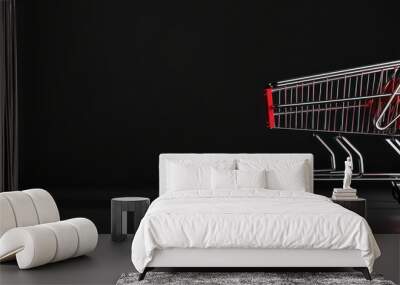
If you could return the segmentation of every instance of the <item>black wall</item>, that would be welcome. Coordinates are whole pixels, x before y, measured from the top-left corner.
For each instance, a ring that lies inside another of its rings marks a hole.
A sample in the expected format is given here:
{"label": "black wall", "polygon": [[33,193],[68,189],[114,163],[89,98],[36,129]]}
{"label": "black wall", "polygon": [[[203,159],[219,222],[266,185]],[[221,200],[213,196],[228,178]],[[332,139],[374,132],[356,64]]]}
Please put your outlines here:
{"label": "black wall", "polygon": [[[157,197],[158,188],[158,153],[166,152],[314,152],[317,167],[325,167],[329,159],[310,134],[266,130],[262,91],[267,82],[338,69],[400,59],[399,6],[387,1],[258,1],[163,1],[47,0],[26,1],[18,0],[19,31],[20,114],[20,188],[41,187],[48,189],[56,198],[64,218],[80,215],[92,218],[103,233],[109,231],[109,198],[121,195]],[[389,183],[363,184],[357,185],[361,196],[368,197],[370,222],[376,232],[400,232],[400,206],[391,199]],[[380,138],[353,137],[353,142],[365,153],[368,171],[399,170],[400,160]],[[316,184],[317,192],[324,193],[337,184]]]}

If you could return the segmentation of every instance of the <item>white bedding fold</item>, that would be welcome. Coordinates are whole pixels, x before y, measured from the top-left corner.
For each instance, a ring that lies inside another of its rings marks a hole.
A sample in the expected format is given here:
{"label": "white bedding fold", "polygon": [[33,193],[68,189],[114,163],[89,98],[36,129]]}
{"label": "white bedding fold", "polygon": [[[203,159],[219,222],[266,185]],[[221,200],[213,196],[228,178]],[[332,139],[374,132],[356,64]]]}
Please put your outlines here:
{"label": "white bedding fold", "polygon": [[304,192],[249,189],[236,191],[221,191],[217,193],[192,191],[186,191],[167,193],[154,201],[141,222],[132,244],[132,262],[138,271],[142,272],[147,264],[151,261],[154,249],[177,248],[240,248],[341,249],[356,249],[360,250],[367,267],[372,271],[374,260],[379,256],[380,252],[369,226],[364,218],[332,202],[327,197]]}

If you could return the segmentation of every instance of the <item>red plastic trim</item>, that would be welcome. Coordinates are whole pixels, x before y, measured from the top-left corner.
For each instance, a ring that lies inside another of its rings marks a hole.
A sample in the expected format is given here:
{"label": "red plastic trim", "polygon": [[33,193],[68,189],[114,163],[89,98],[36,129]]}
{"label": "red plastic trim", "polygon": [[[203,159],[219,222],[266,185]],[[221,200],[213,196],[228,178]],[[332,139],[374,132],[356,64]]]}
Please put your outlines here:
{"label": "red plastic trim", "polygon": [[274,112],[273,103],[273,99],[272,94],[273,88],[271,87],[267,87],[264,91],[265,101],[266,107],[266,111],[267,127],[271,129],[275,128]]}

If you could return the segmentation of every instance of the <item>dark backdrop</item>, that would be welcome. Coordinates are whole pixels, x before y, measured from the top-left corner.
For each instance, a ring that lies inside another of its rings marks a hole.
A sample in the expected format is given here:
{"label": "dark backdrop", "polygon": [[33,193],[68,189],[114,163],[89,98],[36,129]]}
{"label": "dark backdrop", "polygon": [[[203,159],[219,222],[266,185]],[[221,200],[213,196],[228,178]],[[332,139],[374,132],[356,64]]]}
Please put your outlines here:
{"label": "dark backdrop", "polygon": [[[18,0],[20,101],[20,188],[41,187],[48,189],[56,197],[63,218],[81,215],[93,219],[101,232],[109,232],[109,198],[121,195],[142,195],[155,198],[158,190],[158,153],[166,152],[314,152],[317,167],[327,167],[328,158],[310,134],[266,130],[262,91],[267,82],[338,69],[400,59],[398,8],[388,1],[258,1],[168,1],[44,0],[28,1]],[[389,183],[357,184],[360,195],[368,198],[370,222],[376,232],[400,232],[400,207],[391,197]],[[367,171],[399,170],[400,158],[379,138],[360,136],[351,139],[365,153]],[[316,184],[316,192],[323,193],[340,184]]]}

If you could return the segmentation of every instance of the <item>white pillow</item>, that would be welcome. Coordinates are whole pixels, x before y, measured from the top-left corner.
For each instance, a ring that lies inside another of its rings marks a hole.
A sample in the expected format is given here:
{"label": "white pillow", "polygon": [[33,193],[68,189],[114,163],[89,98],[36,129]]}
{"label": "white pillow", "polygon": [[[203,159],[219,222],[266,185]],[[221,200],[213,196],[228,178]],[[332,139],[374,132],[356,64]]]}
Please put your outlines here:
{"label": "white pillow", "polygon": [[211,189],[215,190],[222,189],[236,189],[236,170],[231,170],[227,169],[223,170],[219,169],[211,168]]}
{"label": "white pillow", "polygon": [[211,190],[211,168],[222,169],[235,169],[235,160],[192,160],[188,159],[186,160],[168,160],[166,163],[166,170],[167,178],[166,176],[167,191],[203,190]]}
{"label": "white pillow", "polygon": [[174,191],[180,191],[197,189],[197,190],[201,189],[205,189],[209,188],[206,177],[207,177],[209,171],[209,167],[202,167],[186,166],[174,163],[170,163],[169,166],[168,189]]}
{"label": "white pillow", "polygon": [[211,186],[213,190],[225,189],[235,190],[243,188],[266,188],[267,184],[267,178],[265,170],[245,170],[247,171],[239,170],[215,169],[211,168]]}
{"label": "white pillow", "polygon": [[267,188],[267,171],[264,169],[260,170],[236,170],[237,182],[237,188]]}
{"label": "white pillow", "polygon": [[306,189],[310,189],[309,172],[311,171],[306,160],[302,161],[282,160],[265,160],[261,159],[257,160],[251,159],[238,159],[238,170],[260,170],[265,169],[267,172],[267,188],[270,189],[280,190],[297,191],[306,191]]}

